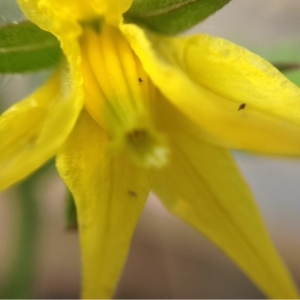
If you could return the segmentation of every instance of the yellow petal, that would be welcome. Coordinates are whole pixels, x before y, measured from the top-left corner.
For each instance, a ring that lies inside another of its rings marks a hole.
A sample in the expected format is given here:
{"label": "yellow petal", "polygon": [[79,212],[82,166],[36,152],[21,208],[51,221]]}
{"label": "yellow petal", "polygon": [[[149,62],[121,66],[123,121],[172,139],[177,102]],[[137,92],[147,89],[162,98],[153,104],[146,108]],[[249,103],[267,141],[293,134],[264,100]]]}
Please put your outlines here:
{"label": "yellow petal", "polygon": [[132,235],[138,219],[141,213],[149,191],[149,179],[144,170],[138,169],[125,157],[120,157],[111,156],[107,149],[108,139],[97,123],[84,111],[77,125],[62,151],[58,156],[57,165],[60,173],[74,196],[77,209],[80,232],[80,239],[83,267],[83,298],[108,298],[112,296],[129,249]]}
{"label": "yellow petal", "polygon": [[73,97],[72,91],[63,83],[68,80],[66,72],[56,72],[44,86],[24,100],[13,106],[0,117],[0,138],[1,142],[0,155],[0,190],[4,189],[28,175],[54,155],[68,136],[74,125],[82,105],[80,98]]}
{"label": "yellow petal", "polygon": [[229,153],[225,150],[208,144],[202,141],[202,132],[182,115],[165,100],[158,103],[159,107],[158,112],[162,127],[170,135],[171,157],[170,164],[166,168],[156,172],[154,178],[154,190],[169,209],[207,237],[238,265],[269,298],[297,298],[298,294],[291,278],[273,246],[251,194]]}
{"label": "yellow petal", "polygon": [[39,0],[19,0],[18,2],[20,7],[27,18],[44,30],[49,31],[57,37],[60,42],[60,45],[65,55],[68,65],[65,71],[70,74],[70,79],[66,83],[74,86],[74,89],[78,95],[82,96],[82,89],[81,82],[82,84],[81,65],[81,56],[78,38],[82,32],[81,24],[79,24],[77,18],[79,17],[79,13],[85,14],[89,8],[85,8],[88,4],[80,6],[75,3],[80,1],[61,1],[53,0],[55,1]]}
{"label": "yellow petal", "polygon": [[128,10],[132,3],[132,0],[88,0],[90,1],[74,0],[18,0],[19,5],[26,17],[33,22],[42,28],[56,34],[68,34],[72,28],[75,28],[79,21],[88,21],[92,19],[103,17],[109,22],[118,24],[120,21],[123,13]]}
{"label": "yellow petal", "polygon": [[227,147],[271,154],[277,154],[300,155],[300,90],[268,63],[259,57],[242,48],[224,40],[203,35],[191,37],[172,38],[162,37],[144,31],[133,25],[123,25],[121,28],[141,61],[147,73],[162,92],[176,107],[209,133],[214,142]]}
{"label": "yellow petal", "polygon": [[133,0],[114,0],[110,1],[102,0],[83,1],[77,0],[29,0],[18,0],[19,5],[26,17],[46,31],[49,31],[57,37],[60,42],[60,45],[65,55],[68,65],[66,70],[70,75],[70,79],[65,84],[71,83],[74,87],[77,97],[82,97],[83,93],[82,84],[83,80],[81,70],[81,54],[79,42],[79,38],[82,33],[82,22],[91,21],[95,18],[101,18],[105,16],[106,21],[116,24],[121,23],[122,15],[130,6]]}

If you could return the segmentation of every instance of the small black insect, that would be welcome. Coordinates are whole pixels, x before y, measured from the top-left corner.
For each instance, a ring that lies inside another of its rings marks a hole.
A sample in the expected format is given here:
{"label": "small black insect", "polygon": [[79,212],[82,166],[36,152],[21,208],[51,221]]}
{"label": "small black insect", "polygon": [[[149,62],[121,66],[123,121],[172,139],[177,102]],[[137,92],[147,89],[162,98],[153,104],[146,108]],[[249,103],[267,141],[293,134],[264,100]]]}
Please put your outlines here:
{"label": "small black insect", "polygon": [[140,83],[143,82],[142,78],[139,77],[138,80]]}
{"label": "small black insect", "polygon": [[239,111],[245,109],[246,105],[247,104],[243,103],[239,105],[238,110]]}

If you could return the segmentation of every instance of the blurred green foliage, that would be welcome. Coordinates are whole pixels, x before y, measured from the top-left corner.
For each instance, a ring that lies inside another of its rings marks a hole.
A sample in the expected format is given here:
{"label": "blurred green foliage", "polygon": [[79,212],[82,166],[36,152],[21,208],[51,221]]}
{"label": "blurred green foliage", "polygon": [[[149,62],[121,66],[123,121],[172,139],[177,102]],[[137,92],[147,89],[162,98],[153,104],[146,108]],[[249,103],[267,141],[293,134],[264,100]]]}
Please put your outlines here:
{"label": "blurred green foliage", "polygon": [[129,10],[124,15],[125,22],[135,23],[145,27],[155,32],[170,35],[177,34],[191,28],[192,27],[205,19],[220,9],[225,5],[231,1],[229,0],[135,0]]}
{"label": "blurred green foliage", "polygon": [[51,34],[42,30],[31,22],[25,21],[24,22],[5,25],[0,27],[0,73],[19,73],[40,71],[41,70],[58,64],[61,56],[61,52],[58,40]]}

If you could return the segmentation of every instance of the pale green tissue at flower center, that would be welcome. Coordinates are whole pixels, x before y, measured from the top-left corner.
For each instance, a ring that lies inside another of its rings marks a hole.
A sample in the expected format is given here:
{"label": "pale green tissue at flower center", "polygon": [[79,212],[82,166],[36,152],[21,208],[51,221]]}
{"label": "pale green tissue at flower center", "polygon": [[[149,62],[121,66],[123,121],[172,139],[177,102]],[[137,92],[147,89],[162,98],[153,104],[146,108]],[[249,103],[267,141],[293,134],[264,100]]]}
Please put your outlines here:
{"label": "pale green tissue at flower center", "polygon": [[118,153],[125,150],[133,160],[139,165],[145,167],[161,167],[167,162],[168,152],[165,136],[156,130],[153,115],[153,110],[156,90],[143,68],[140,62],[125,39],[117,29],[103,22],[96,25],[94,21],[91,26],[87,25],[84,26],[83,35],[80,42],[83,60],[82,65],[82,69],[84,81],[85,97],[85,107],[90,114],[106,132],[110,138],[110,149],[112,153]]}

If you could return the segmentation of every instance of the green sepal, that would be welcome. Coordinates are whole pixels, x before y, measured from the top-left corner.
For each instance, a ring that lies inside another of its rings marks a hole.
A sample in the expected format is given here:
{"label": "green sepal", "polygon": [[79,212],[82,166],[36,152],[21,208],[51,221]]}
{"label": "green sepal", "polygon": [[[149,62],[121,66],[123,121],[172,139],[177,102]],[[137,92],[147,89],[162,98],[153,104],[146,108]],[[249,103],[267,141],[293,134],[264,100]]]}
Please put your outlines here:
{"label": "green sepal", "polygon": [[8,24],[0,27],[0,73],[17,73],[34,72],[57,65],[60,59],[62,52],[60,48],[58,40],[51,33],[44,31],[29,21],[25,21],[17,24]]}
{"label": "green sepal", "polygon": [[75,202],[72,194],[69,190],[66,198],[65,209],[65,218],[66,228],[69,229],[76,229],[78,228],[77,217],[77,212]]}
{"label": "green sepal", "polygon": [[169,35],[177,34],[190,28],[202,21],[231,1],[229,0],[135,0],[129,10],[124,15],[125,22],[130,23],[135,23],[144,26],[149,29],[156,32]]}

